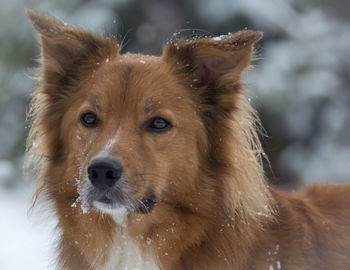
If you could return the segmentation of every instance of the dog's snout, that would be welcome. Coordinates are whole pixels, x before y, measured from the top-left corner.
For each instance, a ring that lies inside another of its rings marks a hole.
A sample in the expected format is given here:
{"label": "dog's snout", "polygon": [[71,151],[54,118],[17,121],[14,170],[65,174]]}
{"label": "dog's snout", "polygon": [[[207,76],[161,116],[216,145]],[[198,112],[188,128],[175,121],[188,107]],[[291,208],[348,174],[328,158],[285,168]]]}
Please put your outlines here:
{"label": "dog's snout", "polygon": [[93,186],[100,189],[107,189],[113,187],[115,184],[121,177],[123,169],[121,162],[117,160],[113,159],[96,159],[92,161],[87,170],[89,179]]}

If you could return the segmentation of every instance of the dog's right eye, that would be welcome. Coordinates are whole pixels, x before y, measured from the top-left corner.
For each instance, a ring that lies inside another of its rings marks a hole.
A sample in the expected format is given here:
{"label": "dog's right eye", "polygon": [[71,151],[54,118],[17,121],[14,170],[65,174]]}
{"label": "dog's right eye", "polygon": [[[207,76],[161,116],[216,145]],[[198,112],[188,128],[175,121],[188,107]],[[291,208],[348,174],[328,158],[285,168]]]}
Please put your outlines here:
{"label": "dog's right eye", "polygon": [[96,114],[92,112],[85,112],[80,116],[80,120],[82,124],[86,127],[90,128],[97,127],[99,120],[98,122],[98,118]]}

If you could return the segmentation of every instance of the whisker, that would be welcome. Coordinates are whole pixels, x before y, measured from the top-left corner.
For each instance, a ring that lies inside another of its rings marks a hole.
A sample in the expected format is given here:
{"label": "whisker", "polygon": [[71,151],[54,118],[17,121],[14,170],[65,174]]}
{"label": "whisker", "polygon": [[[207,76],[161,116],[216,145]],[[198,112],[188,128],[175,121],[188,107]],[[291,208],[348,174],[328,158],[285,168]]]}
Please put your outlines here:
{"label": "whisker", "polygon": [[144,204],[142,200],[137,199],[137,200],[144,208],[147,214],[149,213],[149,211],[148,207]]}

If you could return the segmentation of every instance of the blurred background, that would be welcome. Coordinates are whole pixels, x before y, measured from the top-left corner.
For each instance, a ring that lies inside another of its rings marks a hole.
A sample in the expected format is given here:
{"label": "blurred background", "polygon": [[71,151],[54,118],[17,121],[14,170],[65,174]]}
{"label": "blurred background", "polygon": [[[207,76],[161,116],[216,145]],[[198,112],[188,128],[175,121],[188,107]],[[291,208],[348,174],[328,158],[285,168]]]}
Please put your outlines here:
{"label": "blurred background", "polygon": [[261,59],[256,63],[256,68],[246,74],[247,87],[251,102],[258,112],[268,135],[264,140],[264,147],[272,164],[272,170],[267,170],[268,178],[271,183],[287,190],[291,190],[308,183],[317,182],[339,183],[350,182],[350,1],[346,0],[264,0],[188,0],[102,0],[98,1],[84,0],[64,0],[58,1],[36,0],[0,0],[0,209],[6,216],[0,219],[0,270],[27,269],[50,269],[49,241],[53,237],[43,225],[46,219],[39,222],[27,218],[26,213],[29,204],[33,183],[24,180],[22,169],[26,133],[25,112],[29,97],[34,88],[34,83],[30,78],[39,50],[35,37],[35,33],[24,13],[24,8],[30,8],[53,15],[60,19],[96,32],[105,32],[123,41],[125,51],[148,54],[160,54],[163,44],[169,40],[174,32],[181,31],[186,37],[194,34],[215,36],[247,28],[264,31],[265,37],[258,45],[258,53]]}

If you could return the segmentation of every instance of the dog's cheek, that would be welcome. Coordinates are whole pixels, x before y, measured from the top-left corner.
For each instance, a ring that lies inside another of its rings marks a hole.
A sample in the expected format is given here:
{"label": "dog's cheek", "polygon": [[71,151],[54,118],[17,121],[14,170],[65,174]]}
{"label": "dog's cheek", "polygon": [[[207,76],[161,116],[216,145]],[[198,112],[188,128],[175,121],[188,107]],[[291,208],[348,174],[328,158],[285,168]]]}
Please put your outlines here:
{"label": "dog's cheek", "polygon": [[193,192],[195,189],[195,184],[194,180],[199,168],[199,164],[197,144],[195,143],[194,136],[193,132],[185,133],[177,136],[176,140],[173,141],[168,154],[162,155],[159,161],[159,165],[164,172],[166,176],[163,180],[162,186],[162,190],[167,190],[167,193],[174,194],[180,194],[189,192]]}

